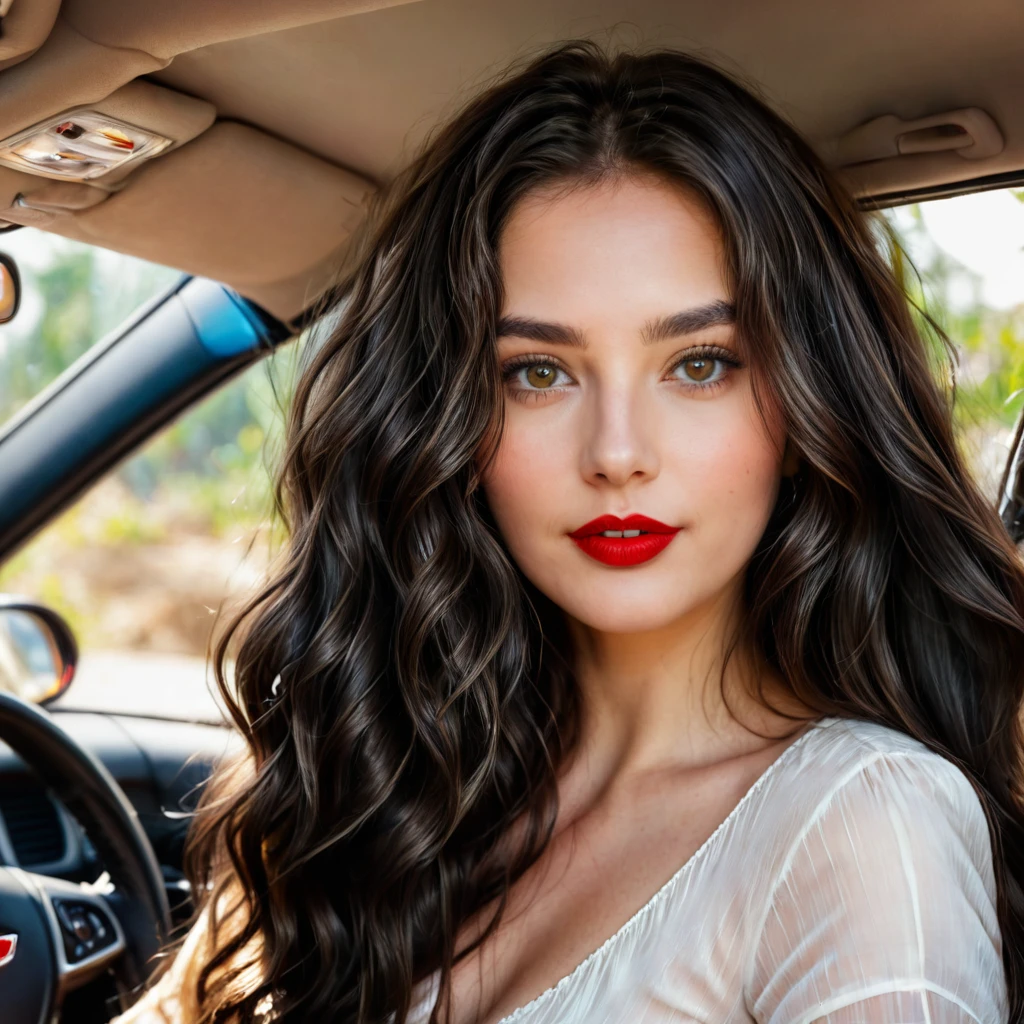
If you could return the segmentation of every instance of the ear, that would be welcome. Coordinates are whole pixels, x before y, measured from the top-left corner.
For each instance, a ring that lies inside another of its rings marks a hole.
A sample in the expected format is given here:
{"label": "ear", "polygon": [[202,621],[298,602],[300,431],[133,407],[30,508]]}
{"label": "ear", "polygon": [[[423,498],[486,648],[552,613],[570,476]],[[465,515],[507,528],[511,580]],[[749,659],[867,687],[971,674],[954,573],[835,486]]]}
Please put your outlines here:
{"label": "ear", "polygon": [[788,436],[785,445],[781,467],[782,476],[787,477],[791,477],[795,475],[799,469],[801,460],[799,451]]}

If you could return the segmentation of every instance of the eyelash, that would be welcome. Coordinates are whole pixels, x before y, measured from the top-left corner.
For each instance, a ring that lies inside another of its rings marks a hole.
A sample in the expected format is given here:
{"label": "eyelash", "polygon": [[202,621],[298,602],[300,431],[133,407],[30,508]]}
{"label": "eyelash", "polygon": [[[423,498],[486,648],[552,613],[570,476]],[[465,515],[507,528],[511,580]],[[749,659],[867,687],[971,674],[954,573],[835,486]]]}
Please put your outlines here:
{"label": "eyelash", "polygon": [[[727,368],[717,379],[705,383],[678,381],[685,390],[692,392],[709,392],[723,385],[728,377],[730,370],[739,368],[743,365],[732,353],[725,349],[715,346],[700,346],[681,353],[679,357],[672,365],[671,370],[675,370],[684,363],[699,359],[711,359],[722,364]],[[506,386],[510,385],[517,372],[522,369],[538,365],[548,365],[565,372],[556,359],[545,355],[523,355],[510,359],[502,365],[502,379]],[[536,388],[508,388],[513,398],[519,401],[527,401],[534,400],[560,388],[554,387],[544,389]]]}

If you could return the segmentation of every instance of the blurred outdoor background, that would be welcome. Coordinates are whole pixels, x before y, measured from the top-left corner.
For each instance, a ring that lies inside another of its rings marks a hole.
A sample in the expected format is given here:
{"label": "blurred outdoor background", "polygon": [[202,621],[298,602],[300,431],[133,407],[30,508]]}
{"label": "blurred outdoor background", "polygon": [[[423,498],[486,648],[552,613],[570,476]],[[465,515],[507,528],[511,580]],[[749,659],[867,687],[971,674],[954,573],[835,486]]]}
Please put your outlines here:
{"label": "blurred outdoor background", "polygon": [[[59,610],[72,625],[82,650],[79,674],[62,700],[63,705],[216,721],[221,715],[211,697],[213,673],[207,674],[206,650],[216,612],[225,617],[233,601],[256,587],[283,535],[279,522],[271,533],[271,469],[301,338],[279,349],[197,405],[126,461],[0,567],[0,591],[30,595]],[[0,330],[0,424],[5,423],[84,353],[148,301],[174,286],[182,278],[179,272],[25,228],[0,240],[0,248],[18,259],[27,296],[16,320]]]}
{"label": "blurred outdoor background", "polygon": [[[66,706],[205,720],[219,719],[206,655],[212,623],[253,590],[285,538],[272,518],[271,479],[280,448],[283,414],[304,339],[299,338],[222,388],[160,434],[0,567],[0,590],[34,596],[60,611],[75,629],[82,651],[79,675],[61,701]],[[916,271],[911,291],[950,336],[958,350],[956,409],[965,450],[993,501],[1015,419],[1024,405],[1024,190],[1000,190],[886,212]],[[0,425],[6,422],[142,304],[177,282],[178,272],[25,228],[0,238],[0,249],[13,254],[21,266],[27,294],[19,319],[0,329]]]}

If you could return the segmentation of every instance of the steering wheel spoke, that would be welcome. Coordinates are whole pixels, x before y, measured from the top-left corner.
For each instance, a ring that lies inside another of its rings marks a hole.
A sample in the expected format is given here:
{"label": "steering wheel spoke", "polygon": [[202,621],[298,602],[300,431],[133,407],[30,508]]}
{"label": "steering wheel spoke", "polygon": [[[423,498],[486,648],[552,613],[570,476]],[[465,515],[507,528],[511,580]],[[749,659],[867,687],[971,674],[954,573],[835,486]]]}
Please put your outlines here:
{"label": "steering wheel spoke", "polygon": [[32,886],[39,895],[39,901],[50,930],[56,966],[59,996],[80,986],[101,973],[125,951],[125,936],[117,917],[104,898],[87,887],[49,876],[34,874],[17,869],[9,869],[20,874],[26,886]]}

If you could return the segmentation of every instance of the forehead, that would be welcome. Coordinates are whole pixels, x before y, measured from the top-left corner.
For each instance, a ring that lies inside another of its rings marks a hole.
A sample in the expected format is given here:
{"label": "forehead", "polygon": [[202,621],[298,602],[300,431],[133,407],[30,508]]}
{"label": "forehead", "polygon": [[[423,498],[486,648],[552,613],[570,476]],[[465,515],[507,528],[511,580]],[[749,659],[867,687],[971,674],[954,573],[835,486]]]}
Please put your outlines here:
{"label": "forehead", "polygon": [[505,311],[537,317],[549,316],[580,323],[603,318],[626,319],[666,313],[720,299],[730,299],[721,236],[713,217],[688,189],[655,175],[613,177],[594,184],[552,187],[528,195],[513,209],[499,240],[498,252],[505,294]]}

